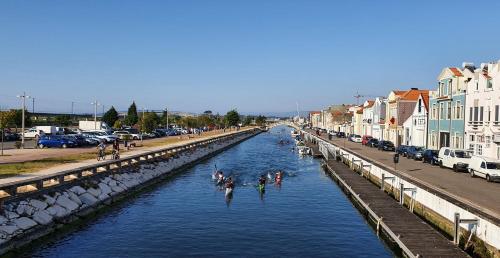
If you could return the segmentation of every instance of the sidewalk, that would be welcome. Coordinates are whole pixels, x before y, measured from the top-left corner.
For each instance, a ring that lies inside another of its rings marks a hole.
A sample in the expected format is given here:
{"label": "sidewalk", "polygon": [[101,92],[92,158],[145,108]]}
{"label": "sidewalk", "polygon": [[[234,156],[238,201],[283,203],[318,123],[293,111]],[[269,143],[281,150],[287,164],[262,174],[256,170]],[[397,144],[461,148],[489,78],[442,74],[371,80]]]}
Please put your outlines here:
{"label": "sidewalk", "polygon": [[[18,175],[10,177],[0,179],[0,184],[5,184],[21,180],[31,179],[40,176],[50,175],[51,174],[66,170],[68,170],[90,165],[100,162],[95,159],[90,159],[72,163],[64,164],[55,166],[35,172],[31,173],[25,173]],[[246,131],[254,128],[247,128],[239,131],[233,131],[207,136],[203,136],[194,138],[186,139],[180,142],[160,146],[150,147],[141,147],[134,150],[129,151],[125,153],[121,154],[121,158],[125,158],[131,156],[151,151],[160,150],[165,148],[179,146],[201,140],[213,138],[225,135],[233,134],[237,132]],[[91,150],[95,152],[95,148]]]}

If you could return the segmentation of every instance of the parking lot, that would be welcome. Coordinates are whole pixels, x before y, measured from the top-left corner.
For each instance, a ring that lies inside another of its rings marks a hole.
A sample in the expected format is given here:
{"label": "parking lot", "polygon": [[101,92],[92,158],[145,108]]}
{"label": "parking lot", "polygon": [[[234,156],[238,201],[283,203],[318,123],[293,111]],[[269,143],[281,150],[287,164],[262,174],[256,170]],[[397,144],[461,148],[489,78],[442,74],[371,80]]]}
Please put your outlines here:
{"label": "parking lot", "polygon": [[[500,218],[500,199],[497,197],[500,196],[500,184],[488,182],[485,179],[476,177],[472,178],[468,173],[462,172],[454,172],[453,170],[442,168],[418,161],[400,157],[400,161],[397,165],[397,170],[405,173],[421,181],[436,187],[460,200],[469,204],[495,217]],[[373,160],[375,160],[387,166],[394,168],[393,158],[394,152],[376,150],[378,149],[364,146],[360,143],[351,142],[344,138],[339,138],[333,137],[331,142],[340,147],[345,147],[347,149]],[[320,137],[329,142],[327,133],[323,133]],[[311,134],[316,134],[311,129]]]}

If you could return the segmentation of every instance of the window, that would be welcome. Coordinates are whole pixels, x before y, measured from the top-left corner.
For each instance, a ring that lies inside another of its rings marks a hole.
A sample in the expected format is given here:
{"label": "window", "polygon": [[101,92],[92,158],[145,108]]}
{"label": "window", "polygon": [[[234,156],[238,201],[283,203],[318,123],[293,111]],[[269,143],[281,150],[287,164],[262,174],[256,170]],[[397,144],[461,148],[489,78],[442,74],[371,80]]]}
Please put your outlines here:
{"label": "window", "polygon": [[482,162],[480,166],[482,168],[486,168],[486,166],[485,162]]}
{"label": "window", "polygon": [[449,149],[445,149],[444,154],[445,155],[449,155],[450,151]]}
{"label": "window", "polygon": [[476,91],[479,91],[479,84],[477,80],[476,83]]}
{"label": "window", "polygon": [[445,109],[444,104],[446,103],[440,103],[440,117],[441,119],[445,118]]}
{"label": "window", "polygon": [[480,121],[483,122],[483,118],[484,108],[482,105],[480,108],[480,112],[479,110],[480,114]]}
{"label": "window", "polygon": [[486,88],[488,89],[492,89],[493,85],[492,87],[492,80],[490,79],[487,80],[487,84]]}
{"label": "window", "polygon": [[453,80],[451,79],[450,78],[448,85],[447,94],[450,95],[451,95],[452,87]]}
{"label": "window", "polygon": [[478,119],[478,115],[479,111],[478,107],[474,107],[474,121],[476,121],[477,123]]}
{"label": "window", "polygon": [[472,142],[476,141],[475,140],[475,135],[469,135],[469,140]]}
{"label": "window", "polygon": [[500,106],[498,105],[496,105],[495,108],[495,122],[499,122],[499,108]]}
{"label": "window", "polygon": [[462,106],[460,101],[458,101],[456,102],[455,113],[455,119],[461,119],[462,117],[462,110],[463,106]]}
{"label": "window", "polygon": [[491,136],[485,136],[485,148],[490,148],[491,140]]}
{"label": "window", "polygon": [[452,112],[451,102],[449,102],[447,106],[447,119],[451,119],[451,110]]}
{"label": "window", "polygon": [[481,150],[483,150],[483,146],[481,144],[477,144],[477,155],[483,155],[483,151]]}
{"label": "window", "polygon": [[489,106],[487,106],[487,121],[490,122],[491,120],[491,107]]}
{"label": "window", "polygon": [[469,121],[473,121],[473,107],[470,107],[469,117]]}
{"label": "window", "polygon": [[422,101],[420,98],[418,101],[418,113],[421,113],[422,111]]}
{"label": "window", "polygon": [[469,151],[470,149],[473,153],[474,151],[474,147],[475,145],[474,144],[470,144],[469,147]]}

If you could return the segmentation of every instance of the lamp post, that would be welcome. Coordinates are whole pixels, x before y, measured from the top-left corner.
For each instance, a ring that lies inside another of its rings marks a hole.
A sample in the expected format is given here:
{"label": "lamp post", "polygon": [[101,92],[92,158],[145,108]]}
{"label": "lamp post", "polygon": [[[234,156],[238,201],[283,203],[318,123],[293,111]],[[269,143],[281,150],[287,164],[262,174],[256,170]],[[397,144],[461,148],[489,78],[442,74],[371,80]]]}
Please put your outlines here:
{"label": "lamp post", "polygon": [[97,130],[97,106],[101,104],[96,100],[90,104],[94,105],[94,128],[95,126],[94,130]]}
{"label": "lamp post", "polygon": [[26,98],[30,99],[30,96],[27,96],[25,92],[23,92],[23,95],[18,95],[17,97],[22,99],[22,126],[21,131],[22,129],[21,138],[21,148],[24,149],[25,141],[25,135],[24,137],[25,131],[25,114],[26,102]]}

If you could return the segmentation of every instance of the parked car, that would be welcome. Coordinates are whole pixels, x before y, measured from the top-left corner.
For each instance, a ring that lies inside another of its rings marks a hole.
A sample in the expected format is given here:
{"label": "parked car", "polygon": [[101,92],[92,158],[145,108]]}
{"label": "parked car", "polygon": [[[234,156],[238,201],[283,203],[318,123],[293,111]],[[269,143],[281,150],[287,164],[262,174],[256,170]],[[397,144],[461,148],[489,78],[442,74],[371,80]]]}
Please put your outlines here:
{"label": "parked car", "polygon": [[396,148],[395,152],[400,155],[404,157],[407,156],[407,150],[409,146],[405,145],[400,145]]}
{"label": "parked car", "polygon": [[436,150],[432,150],[428,149],[423,152],[423,154],[422,159],[424,163],[428,163],[432,165],[434,165],[438,164],[438,153],[440,153]]}
{"label": "parked car", "polygon": [[426,150],[422,147],[414,146],[409,146],[407,149],[407,155],[406,155],[408,159],[421,160],[422,160],[423,156],[423,152]]}
{"label": "parked car", "polygon": [[362,142],[362,137],[359,135],[354,134],[350,136],[349,139],[349,140],[353,142],[360,143]]}
{"label": "parked car", "polygon": [[346,136],[345,132],[337,132],[336,137],[341,138],[346,138]]}
{"label": "parked car", "polygon": [[480,156],[472,156],[469,163],[468,170],[471,176],[471,177],[478,176],[484,178],[489,182],[496,181],[500,181],[500,161],[498,160]]}
{"label": "parked car", "polygon": [[116,131],[112,133],[117,136],[120,140],[123,140],[128,137],[129,140],[133,139],[133,136],[127,131]]}
{"label": "parked car", "polygon": [[38,140],[37,144],[39,148],[50,147],[60,147],[64,148],[77,146],[75,142],[62,136],[56,135],[49,135],[47,136],[43,136]]}
{"label": "parked car", "polygon": [[[24,137],[27,138],[39,138],[45,135],[45,132],[42,130],[35,127],[29,129],[25,131],[24,132]],[[19,134],[22,135],[22,133]]]}
{"label": "parked car", "polygon": [[377,147],[379,143],[379,140],[375,138],[371,138],[367,143],[366,145],[370,147]]}
{"label": "parked car", "polygon": [[73,134],[72,135],[68,135],[62,136],[65,138],[75,143],[75,146],[79,146],[79,147],[88,145],[87,141],[84,139],[86,138],[81,135]]}
{"label": "parked car", "polygon": [[87,134],[104,141],[110,143],[115,141],[118,137],[116,135],[105,133],[107,132],[101,131],[88,131],[84,133]]}
{"label": "parked car", "polygon": [[455,172],[462,171],[467,171],[469,162],[470,162],[471,156],[469,151],[461,149],[455,149],[447,147],[444,147],[440,149],[438,156],[438,160],[440,167],[445,168],[443,167],[452,168]]}
{"label": "parked car", "polygon": [[370,142],[368,141],[374,137],[368,135],[364,135],[362,138],[362,142],[361,140],[362,145],[367,145],[367,143]]}
{"label": "parked car", "polygon": [[394,145],[391,141],[387,141],[383,140],[384,141],[379,141],[378,147],[377,145],[378,150],[389,151],[393,151],[395,150],[395,146]]}
{"label": "parked car", "polygon": [[129,132],[130,133],[133,140],[138,140],[142,138],[141,134],[138,129],[132,128],[125,128],[124,130]]}

